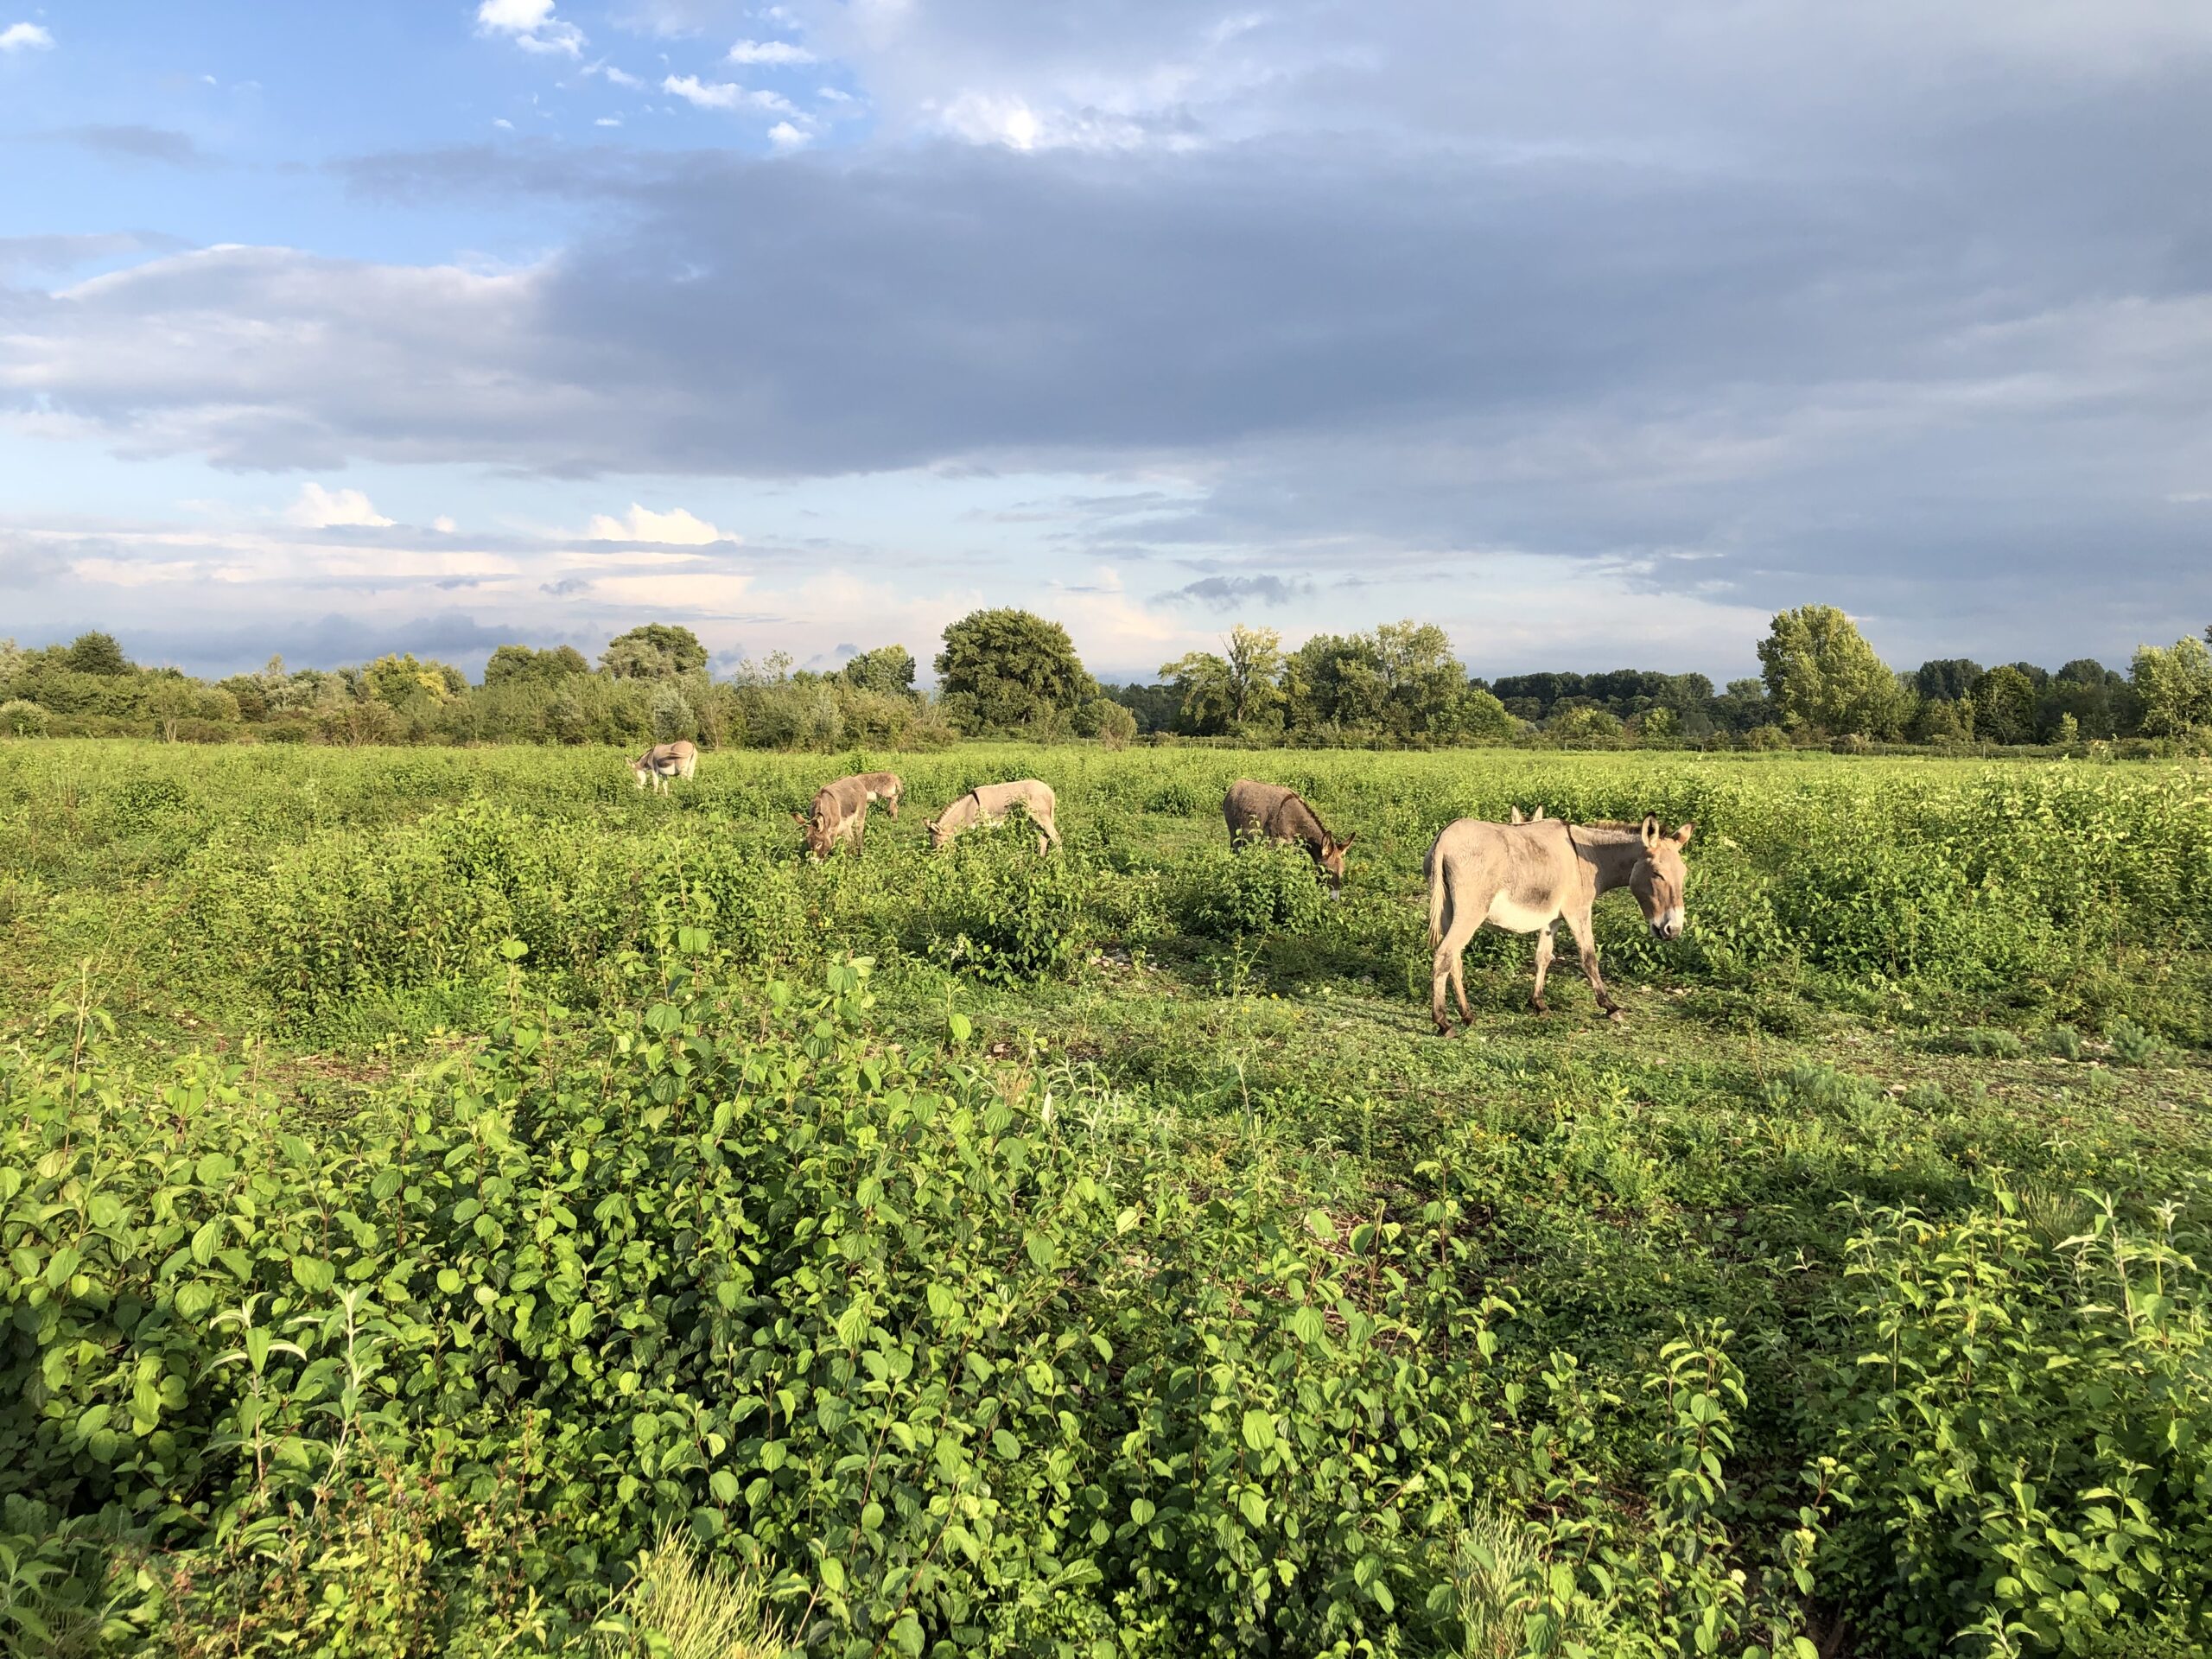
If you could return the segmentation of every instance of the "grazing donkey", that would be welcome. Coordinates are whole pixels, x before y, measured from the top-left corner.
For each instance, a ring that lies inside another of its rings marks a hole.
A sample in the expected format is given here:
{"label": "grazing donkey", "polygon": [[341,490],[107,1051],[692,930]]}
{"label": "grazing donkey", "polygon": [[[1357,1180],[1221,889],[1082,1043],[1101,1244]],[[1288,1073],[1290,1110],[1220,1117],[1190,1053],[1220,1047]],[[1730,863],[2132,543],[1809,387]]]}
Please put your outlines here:
{"label": "grazing donkey", "polygon": [[870,802],[881,804],[893,820],[897,819],[903,792],[903,782],[897,774],[888,772],[873,772],[856,775],[849,780],[862,785]]}
{"label": "grazing donkey", "polygon": [[1231,785],[1224,801],[1224,814],[1233,846],[1257,838],[1301,845],[1314,861],[1317,877],[1326,881],[1333,896],[1340,897],[1344,872],[1344,853],[1356,839],[1356,834],[1337,842],[1303,798],[1287,787],[1243,779]]}
{"label": "grazing donkey", "polygon": [[697,763],[697,749],[690,741],[681,740],[653,747],[629,762],[637,787],[642,790],[651,784],[658,791],[664,793],[670,778],[693,779]]}
{"label": "grazing donkey", "polygon": [[1600,1007],[1613,1020],[1623,1017],[1602,981],[1591,920],[1594,899],[1621,886],[1633,892],[1656,938],[1677,939],[1684,929],[1682,853],[1694,829],[1687,822],[1669,836],[1654,814],[1640,823],[1573,824],[1538,818],[1507,827],[1465,818],[1448,825],[1437,838],[1427,860],[1432,948],[1432,1015],[1440,1034],[1452,1035],[1445,1002],[1448,982],[1464,1025],[1472,1023],[1464,984],[1463,951],[1475,931],[1486,922],[1510,931],[1537,934],[1532,1008],[1545,1014],[1544,988],[1553,954],[1553,927],[1563,918],[1575,939],[1581,965]]}
{"label": "grazing donkey", "polygon": [[1025,779],[977,786],[949,805],[938,817],[926,823],[934,849],[943,849],[967,830],[1001,822],[1014,804],[1021,804],[1039,833],[1039,854],[1061,844],[1056,823],[1056,798],[1052,790],[1040,780]]}
{"label": "grazing donkey", "polygon": [[862,851],[866,817],[872,795],[864,776],[848,776],[819,788],[807,813],[793,813],[793,818],[803,827],[804,851],[809,857],[818,860],[828,856],[841,842],[849,842],[856,854]]}

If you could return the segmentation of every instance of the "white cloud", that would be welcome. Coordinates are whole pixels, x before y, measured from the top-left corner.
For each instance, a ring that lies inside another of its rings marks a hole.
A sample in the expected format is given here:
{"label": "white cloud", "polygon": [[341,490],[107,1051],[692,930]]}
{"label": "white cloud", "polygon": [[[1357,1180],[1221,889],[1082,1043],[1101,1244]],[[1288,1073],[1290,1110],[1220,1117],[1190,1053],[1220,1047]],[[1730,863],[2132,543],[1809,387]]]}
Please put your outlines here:
{"label": "white cloud", "polygon": [[457,522],[450,515],[439,515],[432,520],[432,529],[441,533],[448,534],[454,533],[458,529]]}
{"label": "white cloud", "polygon": [[289,523],[309,528],[345,526],[389,527],[396,521],[376,512],[365,493],[356,489],[327,490],[316,481],[304,484],[298,497],[283,515]]}
{"label": "white cloud", "polygon": [[495,128],[509,130],[513,130],[512,122],[504,118],[495,118],[493,122]]}
{"label": "white cloud", "polygon": [[767,136],[772,143],[778,151],[785,153],[803,148],[810,142],[810,136],[788,121],[780,121],[769,130]]}
{"label": "white cloud", "polygon": [[612,64],[604,67],[601,72],[611,84],[628,89],[640,89],[646,84],[642,78],[632,74]]}
{"label": "white cloud", "polygon": [[578,56],[586,37],[576,26],[554,16],[555,0],[481,0],[477,13],[478,31],[481,35],[504,36],[528,51]]}
{"label": "white cloud", "polygon": [[595,126],[605,128],[620,128],[623,124],[620,118],[602,117],[597,118],[594,122]]}
{"label": "white cloud", "polygon": [[50,50],[55,44],[50,31],[36,23],[19,22],[0,30],[0,53],[12,53],[31,50]]}
{"label": "white cloud", "polygon": [[626,516],[594,515],[584,532],[588,540],[631,541],[679,545],[702,545],[717,542],[737,542],[742,537],[723,531],[681,507],[660,513],[632,502]]}
{"label": "white cloud", "polygon": [[735,42],[728,54],[729,61],[749,65],[798,65],[815,62],[814,54],[804,48],[788,41],[760,41],[746,40]]}
{"label": "white cloud", "polygon": [[663,82],[663,91],[683,99],[699,107],[722,110],[750,109],[781,114],[797,113],[787,99],[774,92],[752,90],[730,83],[706,83],[691,75],[669,76]]}

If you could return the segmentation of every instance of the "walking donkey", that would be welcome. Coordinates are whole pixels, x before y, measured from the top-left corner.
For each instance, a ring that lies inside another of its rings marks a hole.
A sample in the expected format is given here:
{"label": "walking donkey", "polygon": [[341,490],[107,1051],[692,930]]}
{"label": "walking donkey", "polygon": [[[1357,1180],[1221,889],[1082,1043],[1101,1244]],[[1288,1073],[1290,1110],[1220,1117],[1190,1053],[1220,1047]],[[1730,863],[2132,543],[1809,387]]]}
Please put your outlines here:
{"label": "walking donkey", "polygon": [[1688,822],[1668,836],[1655,814],[1637,825],[1620,823],[1575,824],[1538,817],[1506,826],[1463,818],[1445,828],[1427,859],[1432,969],[1432,1015],[1440,1034],[1452,1035],[1445,1000],[1448,983],[1464,1025],[1472,1024],[1464,982],[1464,948],[1484,922],[1509,931],[1537,934],[1532,1009],[1548,1013],[1543,992],[1554,949],[1553,927],[1563,919],[1575,939],[1581,967],[1608,1018],[1622,1018],[1600,976],[1592,919],[1593,900],[1617,887],[1631,889],[1656,938],[1672,941],[1683,932],[1686,869],[1681,855],[1694,832]]}
{"label": "walking donkey", "polygon": [[1333,897],[1340,897],[1344,873],[1344,853],[1357,838],[1356,833],[1338,842],[1300,795],[1287,787],[1243,779],[1231,785],[1224,798],[1224,814],[1233,847],[1258,837],[1302,847],[1314,861],[1317,877],[1326,882]]}
{"label": "walking donkey", "polygon": [[650,784],[659,792],[665,793],[669,779],[680,778],[688,781],[694,777],[697,763],[697,749],[690,741],[681,740],[653,747],[629,762],[637,787],[641,791]]}

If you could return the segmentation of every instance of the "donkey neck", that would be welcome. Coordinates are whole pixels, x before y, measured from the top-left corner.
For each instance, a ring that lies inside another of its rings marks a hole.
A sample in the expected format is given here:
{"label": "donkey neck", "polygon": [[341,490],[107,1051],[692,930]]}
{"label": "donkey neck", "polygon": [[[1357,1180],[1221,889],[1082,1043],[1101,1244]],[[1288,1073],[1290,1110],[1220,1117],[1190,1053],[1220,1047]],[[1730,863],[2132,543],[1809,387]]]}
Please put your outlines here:
{"label": "donkey neck", "polygon": [[1593,869],[1595,896],[1630,885],[1634,869],[1644,854],[1640,830],[1634,826],[1600,823],[1572,825],[1569,831],[1579,856]]}

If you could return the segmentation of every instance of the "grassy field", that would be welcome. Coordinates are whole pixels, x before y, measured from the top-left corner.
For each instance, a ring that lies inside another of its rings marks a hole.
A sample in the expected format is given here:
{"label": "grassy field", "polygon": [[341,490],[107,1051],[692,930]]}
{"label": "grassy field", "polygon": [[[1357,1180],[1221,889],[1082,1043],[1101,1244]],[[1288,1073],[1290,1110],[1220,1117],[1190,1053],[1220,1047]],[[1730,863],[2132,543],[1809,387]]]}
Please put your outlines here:
{"label": "grassy field", "polygon": [[[285,750],[0,743],[0,1639],[13,1651],[644,1652],[718,1590],[758,1647],[843,1654],[2197,1654],[2212,1641],[2212,1370],[2202,1263],[2212,1211],[2212,773],[2183,766],[1484,752],[1425,755],[962,747],[934,756],[714,754],[665,800],[639,795],[612,752]],[[1469,1036],[1432,1034],[1421,858],[1439,828],[1516,804],[1563,817],[1694,818],[1687,937],[1656,943],[1625,893],[1599,906],[1607,978],[1629,1017],[1609,1025],[1571,969],[1532,1017],[1528,940],[1478,935]],[[1329,904],[1300,856],[1228,850],[1220,796],[1244,774],[1294,785],[1356,848],[1342,903]],[[930,853],[921,819],[975,783],[1029,774],[1055,786],[1065,852],[1040,861],[1008,833]],[[805,864],[791,817],[830,776],[885,763],[908,781],[903,819],[871,816],[866,855]]]}

